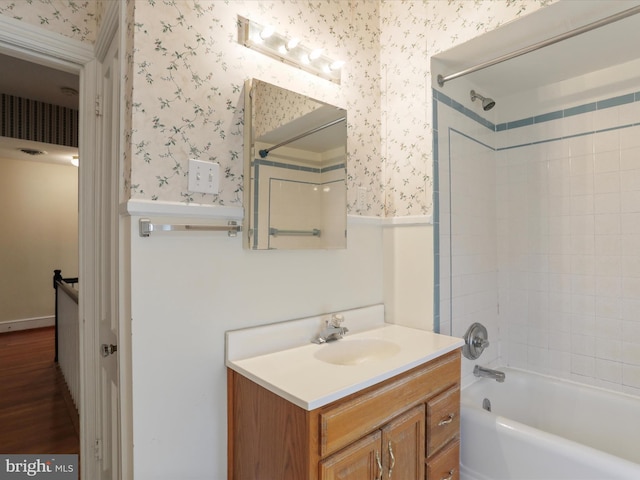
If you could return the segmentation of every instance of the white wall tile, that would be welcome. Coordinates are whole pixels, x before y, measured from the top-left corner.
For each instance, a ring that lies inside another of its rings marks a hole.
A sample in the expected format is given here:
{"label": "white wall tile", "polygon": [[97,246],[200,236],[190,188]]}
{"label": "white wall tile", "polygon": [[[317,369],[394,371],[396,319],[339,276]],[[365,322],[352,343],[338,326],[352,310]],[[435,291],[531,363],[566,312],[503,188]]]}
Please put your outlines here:
{"label": "white wall tile", "polygon": [[608,214],[599,213],[601,214],[595,214],[594,219],[594,232],[596,235],[601,234],[605,235],[621,233],[621,226],[620,215],[616,213]]}
{"label": "white wall tile", "polygon": [[595,377],[595,368],[596,364],[595,357],[576,354],[571,354],[571,373],[576,374],[582,376],[591,377]]}
{"label": "white wall tile", "polygon": [[[594,150],[596,154],[603,152],[613,151],[617,153],[620,149],[620,129],[614,129],[603,132],[598,132],[593,136]],[[595,130],[599,130],[603,128],[611,128],[618,125],[618,113],[616,108],[610,108],[598,112],[597,117],[607,117],[603,123],[607,123],[608,125],[597,124],[600,123],[596,121]]]}
{"label": "white wall tile", "polygon": [[626,277],[640,277],[640,256],[624,256],[624,262],[621,267],[622,274]]}
{"label": "white wall tile", "polygon": [[[619,125],[629,125],[638,123],[638,118],[640,118],[640,102],[635,102],[629,104],[623,105],[618,108],[619,112]],[[632,144],[637,146],[640,145],[640,139],[637,134],[638,127],[629,127],[620,129],[620,136],[621,148],[628,148]],[[635,135],[633,139],[628,137],[632,135],[632,131]]]}
{"label": "white wall tile", "polygon": [[609,360],[614,361],[622,361],[622,341],[618,340],[608,339],[598,339],[596,346],[596,350],[595,354],[597,358]]}
{"label": "white wall tile", "polygon": [[597,172],[594,176],[594,190],[595,194],[610,193],[620,192],[620,176],[619,171],[615,171],[611,172]]}
{"label": "white wall tile", "polygon": [[[632,191],[640,189],[640,168],[634,169],[626,170],[621,174],[620,179],[620,191]],[[637,165],[640,167],[640,160]]]}
{"label": "white wall tile", "polygon": [[594,195],[594,214],[613,214],[617,213],[621,211],[621,196],[619,192],[612,193],[602,193]]}
{"label": "white wall tile", "polygon": [[[620,140],[620,147],[622,151],[640,146],[640,125],[636,125],[628,128],[623,128],[619,130]],[[631,106],[626,106],[627,112],[635,116],[635,118],[631,117],[625,117],[625,113],[621,116],[625,118],[624,124],[638,123],[638,118],[640,118],[640,102],[636,102]]]}
{"label": "white wall tile", "polygon": [[640,366],[640,343],[622,342],[622,360],[625,364],[629,364],[633,365]]}
{"label": "white wall tile", "polygon": [[[630,170],[634,170],[640,168],[640,146],[636,145],[634,146],[620,151],[620,169],[623,171]],[[640,136],[637,132],[637,130],[635,135]]]}
{"label": "white wall tile", "polygon": [[618,319],[622,318],[622,299],[619,297],[602,297],[598,296],[596,299],[595,312],[596,310],[596,317],[601,317],[605,318]]}
{"label": "white wall tile", "polygon": [[619,171],[620,165],[620,150],[604,150],[596,153],[594,157],[594,173],[615,172]]}
{"label": "white wall tile", "polygon": [[622,381],[622,364],[614,361],[602,359],[596,359],[596,375],[598,379],[604,380],[611,383],[619,385]]}
{"label": "white wall tile", "polygon": [[596,294],[598,298],[603,297],[611,297],[620,298],[622,290],[621,289],[622,279],[618,276],[596,276],[595,282],[596,282],[595,294]]}
{"label": "white wall tile", "polygon": [[625,213],[629,213],[640,212],[640,190],[630,190],[621,192],[621,211]]}
{"label": "white wall tile", "polygon": [[640,390],[640,366],[635,365],[623,364],[623,384]]}

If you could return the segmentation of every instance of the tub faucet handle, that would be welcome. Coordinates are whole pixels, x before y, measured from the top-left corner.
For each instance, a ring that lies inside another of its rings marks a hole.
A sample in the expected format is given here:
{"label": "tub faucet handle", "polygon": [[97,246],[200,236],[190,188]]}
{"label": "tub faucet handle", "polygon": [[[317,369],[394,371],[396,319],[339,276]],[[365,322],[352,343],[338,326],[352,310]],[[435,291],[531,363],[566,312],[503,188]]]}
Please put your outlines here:
{"label": "tub faucet handle", "polygon": [[329,326],[338,327],[344,322],[344,316],[341,314],[333,314],[329,322]]}
{"label": "tub faucet handle", "polygon": [[489,347],[488,333],[486,328],[481,324],[476,322],[470,326],[464,336],[465,345],[463,347],[463,354],[465,358],[475,360],[480,357],[485,348]]}

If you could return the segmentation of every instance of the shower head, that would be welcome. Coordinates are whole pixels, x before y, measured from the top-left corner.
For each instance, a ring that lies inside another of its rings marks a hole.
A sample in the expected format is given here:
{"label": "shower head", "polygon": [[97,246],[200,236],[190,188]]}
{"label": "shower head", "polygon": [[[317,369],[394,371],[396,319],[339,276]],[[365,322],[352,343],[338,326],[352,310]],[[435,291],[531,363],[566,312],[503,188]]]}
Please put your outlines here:
{"label": "shower head", "polygon": [[481,100],[482,102],[482,107],[484,111],[488,111],[492,109],[495,105],[495,101],[493,99],[484,97],[481,95],[475,92],[475,90],[471,90],[470,94],[472,102],[476,100],[476,98]]}

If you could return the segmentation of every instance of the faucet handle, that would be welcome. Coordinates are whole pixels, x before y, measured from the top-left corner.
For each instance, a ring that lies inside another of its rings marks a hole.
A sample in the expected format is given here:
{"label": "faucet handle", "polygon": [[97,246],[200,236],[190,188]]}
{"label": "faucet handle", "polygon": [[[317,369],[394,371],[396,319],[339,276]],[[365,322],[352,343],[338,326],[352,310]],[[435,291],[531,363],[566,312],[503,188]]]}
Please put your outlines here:
{"label": "faucet handle", "polygon": [[344,321],[344,316],[341,314],[332,314],[331,319],[328,324],[335,327],[339,327]]}

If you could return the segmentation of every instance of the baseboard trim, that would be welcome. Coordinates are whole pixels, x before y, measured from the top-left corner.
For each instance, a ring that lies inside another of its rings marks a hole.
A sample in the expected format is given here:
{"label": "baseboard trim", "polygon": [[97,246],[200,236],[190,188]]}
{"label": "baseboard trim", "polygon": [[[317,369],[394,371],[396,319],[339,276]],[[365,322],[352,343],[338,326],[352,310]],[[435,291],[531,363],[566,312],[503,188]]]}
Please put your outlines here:
{"label": "baseboard trim", "polygon": [[0,323],[0,333],[40,328],[47,327],[55,325],[55,316],[48,316],[46,317],[39,317],[5,321]]}

